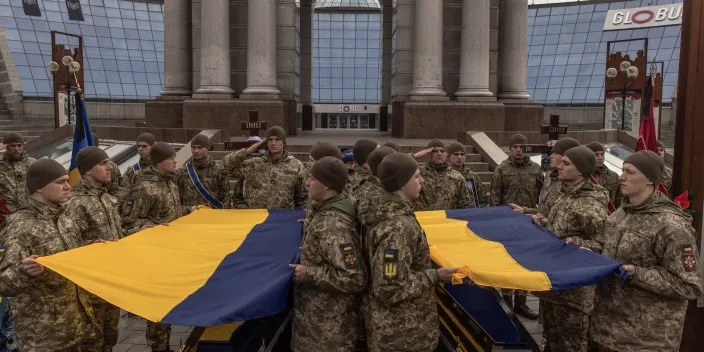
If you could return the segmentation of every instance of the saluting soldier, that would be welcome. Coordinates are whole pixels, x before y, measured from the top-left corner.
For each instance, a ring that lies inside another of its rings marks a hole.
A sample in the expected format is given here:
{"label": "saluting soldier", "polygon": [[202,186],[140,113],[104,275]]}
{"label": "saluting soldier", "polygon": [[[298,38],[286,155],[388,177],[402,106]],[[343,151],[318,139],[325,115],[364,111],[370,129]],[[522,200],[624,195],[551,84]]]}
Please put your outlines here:
{"label": "saluting soldier", "polygon": [[449,155],[449,162],[453,169],[454,169],[462,174],[467,184],[470,194],[472,203],[474,207],[486,207],[488,204],[488,195],[479,176],[468,167],[466,165],[466,149],[464,145],[458,142],[454,142],[447,147],[447,155]]}
{"label": "saluting soldier", "polygon": [[620,206],[622,197],[620,183],[618,179],[619,175],[615,172],[609,169],[605,164],[605,149],[603,145],[597,142],[593,142],[585,146],[590,149],[595,153],[597,164],[596,170],[593,175],[597,182],[609,192],[610,199],[616,209]]}
{"label": "saluting soldier", "polygon": [[143,133],[138,136],[136,143],[137,151],[140,158],[138,162],[128,167],[122,180],[121,188],[122,188],[118,195],[118,200],[122,202],[131,192],[134,185],[135,177],[136,175],[140,175],[144,170],[152,165],[150,154],[151,147],[155,144],[155,137],[150,133]]}
{"label": "saluting soldier", "polygon": [[6,149],[0,158],[0,200],[4,200],[9,211],[14,213],[26,199],[28,194],[26,188],[26,184],[27,180],[26,176],[29,166],[37,160],[28,156],[24,150],[24,140],[22,136],[16,133],[12,132],[6,134],[3,139]]}
{"label": "saluting soldier", "polygon": [[415,160],[408,154],[394,153],[385,157],[379,166],[377,174],[385,191],[380,196],[376,217],[380,220],[369,232],[369,243],[367,256],[370,260],[371,273],[369,288],[365,297],[365,306],[364,310],[367,333],[368,347],[371,352],[384,351],[435,351],[439,337],[439,325],[434,287],[441,281],[450,281],[452,274],[458,269],[446,268],[434,269],[431,263],[428,244],[425,234],[413,214],[412,201],[419,197],[423,180]]}
{"label": "saluting soldier", "polygon": [[190,142],[192,156],[192,160],[183,165],[176,173],[176,183],[178,187],[182,205],[189,207],[200,205],[204,205],[216,209],[220,209],[227,208],[230,202],[230,189],[228,177],[223,168],[221,162],[214,159],[209,152],[210,142],[207,136],[199,134],[194,137]]}
{"label": "saluting soldier", "polygon": [[[191,209],[181,205],[179,190],[173,177],[176,171],[176,154],[172,146],[163,142],[157,142],[151,148],[149,156],[153,164],[142,171],[136,178],[133,189],[122,207],[123,228],[127,234],[132,234],[142,229],[162,224],[166,224],[188,214]],[[169,351],[169,341],[171,329],[170,325],[147,321],[146,340],[152,351]]]}
{"label": "saluting soldier", "polygon": [[369,139],[361,139],[356,141],[353,147],[353,154],[356,164],[353,172],[348,182],[347,192],[351,194],[356,194],[357,190],[369,177],[371,175],[368,162],[368,157],[373,151],[379,147],[378,143],[376,141]]}
{"label": "saluting soldier", "polygon": [[[111,180],[108,186],[108,192],[112,195],[117,197],[120,194],[123,177],[117,164],[115,164],[112,160],[108,160],[112,170],[111,173]],[[98,136],[93,132],[93,138],[95,146],[99,147],[100,142]]]}
{"label": "saluting soldier", "polygon": [[[569,149],[561,159],[561,163],[557,166],[558,178],[561,182],[561,191],[547,218],[541,214],[533,215],[534,220],[553,232],[559,238],[596,252],[600,252],[603,245],[603,233],[606,219],[608,215],[608,195],[603,189],[599,189],[588,179],[596,169],[596,157],[590,149],[580,146]],[[564,290],[543,292],[539,292],[543,329],[543,335],[547,342],[544,352],[559,352],[566,351],[575,352],[588,352],[588,337],[589,315],[593,309],[595,285]]]}
{"label": "saluting soldier", "polygon": [[416,210],[421,211],[436,210],[459,209],[475,207],[475,202],[472,201],[470,192],[462,174],[451,167],[447,160],[447,151],[443,142],[438,139],[434,139],[429,142],[426,149],[413,155],[417,159],[424,156],[428,156],[429,160],[420,170],[424,183],[419,197],[415,203]]}
{"label": "saluting soldier", "polygon": [[[97,242],[110,241],[116,241],[123,237],[118,201],[108,192],[111,184],[112,168],[108,155],[101,148],[89,146],[82,149],[77,153],[76,160],[77,169],[81,175],[81,180],[77,186],[71,189],[68,200],[65,206],[66,214],[75,222],[82,246]],[[87,339],[82,342],[82,351],[111,351],[118,341],[120,309],[95,295],[89,294],[94,314],[96,329],[96,334],[94,338]]]}
{"label": "saluting soldier", "polygon": [[293,279],[296,283],[294,294],[294,314],[291,350],[304,352],[354,351],[364,334],[360,311],[361,295],[366,285],[366,270],[361,255],[359,236],[357,230],[356,201],[344,192],[349,177],[346,166],[338,157],[326,156],[316,160],[306,184],[309,190],[309,194],[314,203],[308,211],[311,215],[305,231],[301,252],[300,265],[294,265]]}
{"label": "saluting soldier", "polygon": [[606,278],[597,285],[595,307],[590,324],[590,336],[596,343],[598,352],[679,351],[688,302],[702,295],[702,274],[698,271],[699,251],[695,241],[691,218],[669,199],[658,191],[657,187],[663,176],[664,162],[658,155],[650,151],[639,151],[628,157],[623,163],[623,172],[620,178],[624,199],[621,207],[607,219],[603,254],[622,263],[621,268],[628,274],[625,281],[615,275]]}
{"label": "saluting soldier", "polygon": [[[234,174],[234,178],[243,179],[246,185],[244,192],[244,198],[250,209],[292,209],[305,205],[308,197],[304,180],[306,173],[304,165],[297,159],[286,151],[286,134],[283,128],[274,125],[267,132],[267,138],[247,148],[229,154],[223,160],[223,168],[227,174]],[[248,155],[256,153],[265,142],[267,151],[263,154],[248,159]]]}
{"label": "saluting soldier", "polygon": [[[664,164],[663,176],[662,183],[669,193],[671,192],[672,180],[672,176],[673,172],[672,169],[667,166],[667,164]],[[666,152],[664,144],[658,140],[657,145],[658,155],[665,161]]]}
{"label": "saluting soldier", "polygon": [[[538,196],[543,179],[541,167],[524,154],[524,146],[527,142],[527,138],[521,134],[515,134],[510,139],[510,156],[495,169],[490,188],[490,202],[494,206],[509,204],[513,207],[533,207],[537,204]],[[509,290],[503,289],[502,293],[507,304],[518,314],[535,321],[539,315],[527,306],[526,292],[521,290]]]}
{"label": "saluting soldier", "polygon": [[8,297],[12,308],[16,338],[20,351],[31,351],[46,352],[55,351],[78,352],[82,341],[94,334],[93,314],[88,293],[67,279],[33,261],[39,256],[46,256],[76,248],[81,246],[80,235],[75,222],[65,214],[61,205],[67,201],[69,193],[68,174],[62,165],[51,159],[43,159],[31,164],[26,173],[27,186],[29,197],[11,217],[7,227],[0,235],[5,253],[0,262],[0,295]]}

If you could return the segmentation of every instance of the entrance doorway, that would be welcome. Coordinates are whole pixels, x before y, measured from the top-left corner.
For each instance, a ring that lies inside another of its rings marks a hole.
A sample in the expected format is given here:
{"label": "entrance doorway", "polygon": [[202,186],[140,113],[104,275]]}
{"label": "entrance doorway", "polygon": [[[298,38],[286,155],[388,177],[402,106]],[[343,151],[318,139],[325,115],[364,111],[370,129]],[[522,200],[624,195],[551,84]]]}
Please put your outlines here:
{"label": "entrance doorway", "polygon": [[336,129],[359,130],[377,130],[378,128],[377,122],[378,118],[377,114],[369,113],[371,114],[356,114],[334,113],[318,113],[316,116],[316,129]]}

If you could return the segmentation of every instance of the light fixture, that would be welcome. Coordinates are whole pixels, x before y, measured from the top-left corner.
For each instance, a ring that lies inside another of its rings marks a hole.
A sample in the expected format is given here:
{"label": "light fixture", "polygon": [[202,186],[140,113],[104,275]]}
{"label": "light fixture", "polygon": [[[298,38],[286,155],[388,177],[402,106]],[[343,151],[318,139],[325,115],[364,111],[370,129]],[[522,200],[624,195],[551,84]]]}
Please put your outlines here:
{"label": "light fixture", "polygon": [[631,63],[628,61],[623,61],[620,65],[620,69],[622,72],[626,72],[627,71],[630,66],[631,68]]}
{"label": "light fixture", "polygon": [[637,67],[635,66],[630,66],[627,70],[627,75],[630,79],[634,79],[638,76],[639,72]]}
{"label": "light fixture", "polygon": [[618,73],[617,69],[612,67],[612,68],[607,69],[606,74],[607,77],[611,79],[615,78],[616,77]]}
{"label": "light fixture", "polygon": [[48,64],[48,70],[53,73],[57,72],[58,71],[60,67],[58,63],[54,61],[50,61]]}
{"label": "light fixture", "polygon": [[76,61],[72,61],[69,65],[69,72],[74,72],[74,73],[79,71],[81,66],[79,65],[81,64]]}
{"label": "light fixture", "polygon": [[74,61],[72,57],[68,55],[67,55],[62,58],[62,63],[66,66],[68,66]]}

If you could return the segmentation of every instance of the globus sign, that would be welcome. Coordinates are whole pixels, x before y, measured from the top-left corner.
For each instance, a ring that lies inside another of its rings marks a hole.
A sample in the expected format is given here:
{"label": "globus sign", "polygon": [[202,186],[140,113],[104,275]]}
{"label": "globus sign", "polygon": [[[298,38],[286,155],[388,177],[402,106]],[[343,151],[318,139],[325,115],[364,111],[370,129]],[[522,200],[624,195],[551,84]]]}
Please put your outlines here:
{"label": "globus sign", "polygon": [[604,31],[613,30],[643,28],[676,25],[681,25],[682,18],[683,4],[673,4],[629,9],[617,10],[610,10],[607,14],[604,26]]}

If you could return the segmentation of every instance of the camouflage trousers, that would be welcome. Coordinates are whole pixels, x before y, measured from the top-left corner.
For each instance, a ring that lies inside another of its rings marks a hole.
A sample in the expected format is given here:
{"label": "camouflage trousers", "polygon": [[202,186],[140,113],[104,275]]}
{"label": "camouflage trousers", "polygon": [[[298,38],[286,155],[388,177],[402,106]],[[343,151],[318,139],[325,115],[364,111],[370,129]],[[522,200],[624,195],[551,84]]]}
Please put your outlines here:
{"label": "camouflage trousers", "polygon": [[504,295],[508,296],[512,295],[519,296],[527,296],[527,291],[514,289],[501,289],[501,294]]}
{"label": "camouflage trousers", "polygon": [[561,352],[565,351],[574,352],[588,352],[588,339],[589,315],[573,308],[545,301],[541,299],[540,305],[543,328],[543,335],[547,342],[544,352]]}
{"label": "camouflage trousers", "polygon": [[81,346],[81,351],[95,351],[110,352],[117,343],[118,339],[120,314],[120,308],[113,305],[94,295],[91,295],[91,304],[93,308],[96,330],[94,337],[82,341]]}
{"label": "camouflage trousers", "polygon": [[171,329],[171,325],[164,324],[147,321],[146,336],[147,344],[151,347],[152,351],[168,351]]}

